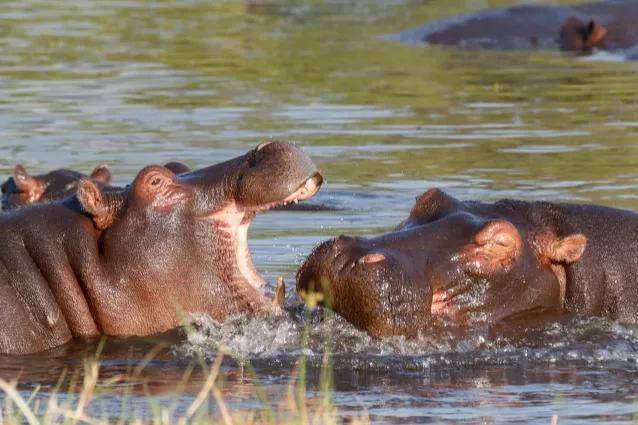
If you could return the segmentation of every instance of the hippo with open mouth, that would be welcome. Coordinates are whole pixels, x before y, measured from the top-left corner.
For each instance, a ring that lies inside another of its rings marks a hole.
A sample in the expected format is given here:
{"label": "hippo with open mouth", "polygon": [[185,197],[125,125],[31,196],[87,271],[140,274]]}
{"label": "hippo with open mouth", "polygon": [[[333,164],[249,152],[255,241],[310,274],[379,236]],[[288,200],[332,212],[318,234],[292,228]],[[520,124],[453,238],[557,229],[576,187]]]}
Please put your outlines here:
{"label": "hippo with open mouth", "polygon": [[494,324],[515,317],[546,312],[603,316],[625,322],[638,322],[638,213],[600,206],[504,200],[494,203],[458,200],[437,189],[432,189],[419,197],[408,218],[390,233],[372,238],[341,236],[323,243],[314,250],[297,274],[297,290],[307,299],[311,293],[357,327],[376,336],[401,335],[412,336],[428,327],[432,319],[439,318],[465,325],[480,323]]}
{"label": "hippo with open mouth", "polygon": [[247,242],[248,227],[256,214],[279,205],[309,199],[320,189],[323,179],[313,162],[301,149],[289,143],[274,141],[261,144],[246,154],[219,164],[177,175],[165,167],[153,165],[142,169],[128,188],[108,191],[89,179],[80,180],[76,195],[51,203],[34,205],[0,214],[0,324],[0,354],[22,354],[46,350],[63,344],[75,337],[92,337],[100,335],[146,335],[162,332],[178,326],[185,313],[205,313],[220,321],[234,314],[267,311],[278,308],[262,292],[264,281],[253,265]]}

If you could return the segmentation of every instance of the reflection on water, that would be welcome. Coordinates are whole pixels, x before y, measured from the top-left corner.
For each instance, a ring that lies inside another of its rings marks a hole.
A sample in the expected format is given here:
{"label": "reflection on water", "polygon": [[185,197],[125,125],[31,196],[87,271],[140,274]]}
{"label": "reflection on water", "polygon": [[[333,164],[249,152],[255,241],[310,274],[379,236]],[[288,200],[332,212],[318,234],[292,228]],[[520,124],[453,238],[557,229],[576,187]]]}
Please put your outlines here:
{"label": "reflection on water", "polygon": [[[148,2],[135,0],[82,2],[29,0],[0,6],[0,172],[8,174],[18,161],[33,173],[64,166],[86,171],[107,161],[118,183],[127,183],[143,165],[180,160],[195,168],[238,155],[265,137],[296,139],[316,160],[328,180],[318,200],[341,209],[334,212],[274,212],[258,217],[250,234],[256,264],[270,282],[283,274],[292,294],[295,269],[315,243],[340,233],[371,234],[386,231],[406,216],[414,197],[433,186],[443,187],[459,198],[494,200],[504,197],[582,201],[638,209],[638,124],[638,64],[607,57],[571,58],[556,52],[470,52],[394,43],[383,37],[435,19],[488,6],[511,5],[517,1],[303,0]],[[188,353],[213,354],[215,343],[228,339],[240,356],[252,359],[257,375],[246,378],[231,361],[224,367],[225,389],[234,407],[249,408],[260,402],[249,396],[251,386],[264,385],[273,396],[285,392],[296,357],[305,352],[314,361],[330,329],[335,369],[335,402],[347,414],[367,410],[372,419],[385,422],[469,421],[522,421],[547,423],[555,413],[562,423],[593,420],[630,421],[636,412],[636,340],[631,329],[602,321],[579,319],[499,338],[482,329],[471,335],[432,335],[413,341],[395,340],[375,341],[340,322],[312,326],[308,349],[302,349],[303,326],[281,318],[262,322],[239,319],[223,326],[208,323],[197,339],[164,350],[143,374],[133,403],[144,404],[143,379],[156,397],[169,397],[189,366]],[[81,360],[96,345],[76,343],[52,354],[0,360],[0,376],[20,376],[26,389],[42,383],[50,390],[63,369],[81,367]],[[124,373],[154,345],[154,340],[112,340],[104,350],[106,377]],[[187,404],[201,384],[201,375],[194,371],[179,400]],[[318,366],[310,369],[308,395],[318,392]],[[107,409],[120,402],[116,394],[104,394]]]}

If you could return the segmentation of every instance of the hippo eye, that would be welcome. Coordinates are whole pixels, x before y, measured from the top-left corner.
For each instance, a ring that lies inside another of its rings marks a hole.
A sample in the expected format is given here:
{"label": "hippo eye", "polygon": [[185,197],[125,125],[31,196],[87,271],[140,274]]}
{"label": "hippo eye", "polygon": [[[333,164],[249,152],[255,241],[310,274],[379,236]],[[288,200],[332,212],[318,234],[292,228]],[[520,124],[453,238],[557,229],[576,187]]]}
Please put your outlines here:
{"label": "hippo eye", "polygon": [[152,187],[156,187],[160,185],[161,181],[161,178],[159,177],[155,177],[151,179],[150,184]]}

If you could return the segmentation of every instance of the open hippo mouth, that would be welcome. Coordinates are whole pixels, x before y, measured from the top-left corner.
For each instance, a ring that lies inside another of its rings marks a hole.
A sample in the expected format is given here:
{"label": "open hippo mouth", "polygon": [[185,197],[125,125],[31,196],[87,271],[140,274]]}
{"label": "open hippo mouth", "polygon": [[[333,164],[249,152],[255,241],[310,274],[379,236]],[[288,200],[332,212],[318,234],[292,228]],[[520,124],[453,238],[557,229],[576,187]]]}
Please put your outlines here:
{"label": "open hippo mouth", "polygon": [[310,198],[318,192],[323,182],[323,177],[319,172],[315,172],[304,181],[291,193],[280,199],[259,204],[246,206],[239,202],[232,202],[222,209],[208,215],[206,219],[212,222],[217,229],[222,233],[226,248],[227,257],[226,261],[234,262],[234,264],[226,264],[230,269],[235,268],[242,278],[255,288],[262,288],[266,282],[254,265],[248,244],[248,229],[256,215],[277,207],[299,202]]}
{"label": "open hippo mouth", "polygon": [[276,207],[302,201],[310,198],[316,194],[320,188],[324,178],[318,172],[309,178],[296,190],[288,196],[280,201],[276,201],[244,209],[243,216],[240,223],[235,229],[234,237],[235,257],[239,271],[252,286],[259,288],[265,285],[265,281],[254,266],[247,241],[248,237],[248,229],[256,214],[264,212]]}

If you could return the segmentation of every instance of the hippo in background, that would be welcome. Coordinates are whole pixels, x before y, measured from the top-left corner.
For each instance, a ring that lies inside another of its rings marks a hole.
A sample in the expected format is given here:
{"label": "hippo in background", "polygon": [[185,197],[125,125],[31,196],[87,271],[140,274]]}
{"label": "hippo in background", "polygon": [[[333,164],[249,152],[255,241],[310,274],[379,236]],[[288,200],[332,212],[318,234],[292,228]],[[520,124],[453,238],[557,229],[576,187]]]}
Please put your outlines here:
{"label": "hippo in background", "polygon": [[247,242],[248,228],[256,214],[280,205],[311,198],[319,189],[324,180],[310,158],[297,146],[279,140],[261,144],[244,155],[212,166],[176,175],[170,169],[158,165],[148,166],[139,172],[132,184],[121,190],[105,190],[90,179],[80,179],[76,195],[45,204],[36,204],[0,215],[0,330],[0,354],[25,354],[53,348],[76,338],[85,338],[103,335],[148,335],[166,331],[179,326],[184,314],[204,312],[219,322],[234,314],[278,310],[278,306],[263,294],[264,280],[254,267]]}
{"label": "hippo in background", "polygon": [[88,178],[97,183],[105,185],[111,184],[112,176],[110,170],[106,165],[99,165],[88,175],[69,169],[58,169],[42,174],[32,176],[19,164],[14,167],[13,175],[0,185],[2,196],[2,209],[7,210],[17,208],[34,203],[48,202],[68,196],[76,192],[79,180]]}
{"label": "hippo in background", "polygon": [[397,36],[400,41],[453,46],[474,49],[518,50],[542,48],[547,49],[561,49],[566,51],[589,52],[593,49],[615,51],[629,49],[638,44],[638,3],[634,0],[613,0],[569,6],[535,5],[526,5],[484,10],[471,14],[442,19],[402,33]]}
{"label": "hippo in background", "polygon": [[[112,174],[107,165],[99,165],[88,176],[80,172],[64,168],[33,176],[28,174],[22,165],[16,164],[13,175],[3,182],[0,186],[2,197],[2,210],[9,210],[36,203],[45,203],[63,199],[74,194],[80,181],[87,178],[104,188],[109,187],[110,190],[124,190],[117,186],[110,186],[112,179]],[[163,165],[168,169],[177,174],[189,171],[189,167],[180,162],[174,161]]]}
{"label": "hippo in background", "polygon": [[442,319],[459,325],[494,324],[531,315],[552,316],[568,313],[605,317],[629,323],[638,321],[638,213],[600,206],[507,200],[490,203],[458,200],[437,189],[431,189],[418,198],[408,217],[392,232],[371,238],[341,236],[318,245],[297,273],[297,288],[302,298],[319,300],[359,328],[375,336],[402,335],[412,336],[419,332],[426,332],[433,321]]}

